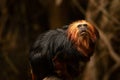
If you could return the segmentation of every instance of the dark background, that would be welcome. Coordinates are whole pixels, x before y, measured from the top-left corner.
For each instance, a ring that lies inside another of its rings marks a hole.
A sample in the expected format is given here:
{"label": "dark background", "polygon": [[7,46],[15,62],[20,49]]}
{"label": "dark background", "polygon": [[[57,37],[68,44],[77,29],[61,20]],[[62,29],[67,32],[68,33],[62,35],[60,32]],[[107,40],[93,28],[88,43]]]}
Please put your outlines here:
{"label": "dark background", "polygon": [[97,27],[100,33],[100,37],[101,37],[99,41],[94,55],[91,60],[87,65],[86,70],[85,68],[84,75],[80,80],[120,80],[120,7],[120,0],[0,0],[0,80],[30,80],[31,75],[30,74],[29,61],[28,59],[29,49],[32,44],[40,33],[44,32],[50,29],[54,29],[70,23],[77,20],[81,19],[85,19],[87,20]]}

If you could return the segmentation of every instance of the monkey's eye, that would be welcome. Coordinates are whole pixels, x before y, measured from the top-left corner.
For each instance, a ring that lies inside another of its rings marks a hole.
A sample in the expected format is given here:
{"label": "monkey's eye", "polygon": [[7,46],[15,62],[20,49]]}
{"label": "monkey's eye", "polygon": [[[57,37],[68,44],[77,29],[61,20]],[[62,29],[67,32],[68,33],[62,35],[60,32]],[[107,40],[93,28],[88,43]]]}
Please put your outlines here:
{"label": "monkey's eye", "polygon": [[83,26],[87,27],[88,25],[87,24],[83,24]]}
{"label": "monkey's eye", "polygon": [[82,25],[80,24],[76,27],[80,28]]}
{"label": "monkey's eye", "polygon": [[76,27],[80,28],[81,27],[86,27],[87,29],[88,25],[86,24],[80,24]]}

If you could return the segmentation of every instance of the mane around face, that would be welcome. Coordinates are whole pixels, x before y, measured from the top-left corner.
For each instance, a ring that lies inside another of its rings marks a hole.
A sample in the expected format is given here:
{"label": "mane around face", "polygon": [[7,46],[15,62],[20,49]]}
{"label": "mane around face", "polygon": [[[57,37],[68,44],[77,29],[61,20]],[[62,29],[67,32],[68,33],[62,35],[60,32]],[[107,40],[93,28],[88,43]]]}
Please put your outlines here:
{"label": "mane around face", "polygon": [[67,35],[70,40],[72,41],[73,45],[74,46],[75,46],[80,53],[82,53],[83,56],[90,57],[93,53],[96,42],[99,36],[99,34],[96,28],[88,22],[84,20],[78,20],[80,21],[73,22],[73,23],[69,25],[69,27],[67,31]]}

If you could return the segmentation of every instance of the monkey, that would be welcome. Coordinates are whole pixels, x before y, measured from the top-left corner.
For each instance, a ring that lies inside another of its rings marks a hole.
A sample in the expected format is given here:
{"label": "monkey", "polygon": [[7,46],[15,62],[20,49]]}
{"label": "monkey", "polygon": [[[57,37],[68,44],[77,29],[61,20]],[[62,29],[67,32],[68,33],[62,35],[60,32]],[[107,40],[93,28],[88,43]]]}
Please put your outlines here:
{"label": "monkey", "polygon": [[[76,77],[81,73],[80,64],[78,63],[82,62],[85,63],[89,61],[91,56],[93,55],[95,48],[95,46],[99,38],[99,33],[97,29],[92,24],[85,20],[78,20],[73,22],[68,25],[61,27],[63,28],[59,28],[52,30],[50,30],[39,35],[39,36],[33,45],[30,50],[29,59],[32,72],[32,80],[47,80],[48,77],[54,76],[58,78],[58,80],[72,80]],[[52,80],[51,78],[50,80]]]}

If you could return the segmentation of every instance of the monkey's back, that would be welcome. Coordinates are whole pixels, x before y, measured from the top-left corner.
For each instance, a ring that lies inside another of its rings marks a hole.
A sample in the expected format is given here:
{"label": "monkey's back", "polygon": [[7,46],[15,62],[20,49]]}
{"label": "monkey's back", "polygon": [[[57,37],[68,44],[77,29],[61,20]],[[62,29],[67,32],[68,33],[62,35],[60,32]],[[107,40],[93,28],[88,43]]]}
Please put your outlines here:
{"label": "monkey's back", "polygon": [[63,49],[66,49],[63,47],[68,46],[67,43],[67,39],[66,35],[65,30],[61,29],[57,29],[55,30],[51,30],[45,33],[41,34],[40,35],[36,41],[33,45],[30,51],[30,60],[33,73],[37,76],[40,76],[39,80],[40,80],[45,77],[47,76],[45,75],[49,76],[55,74],[53,75],[57,74],[54,72],[54,67],[52,59],[56,54],[57,52],[61,52],[62,54]]}

